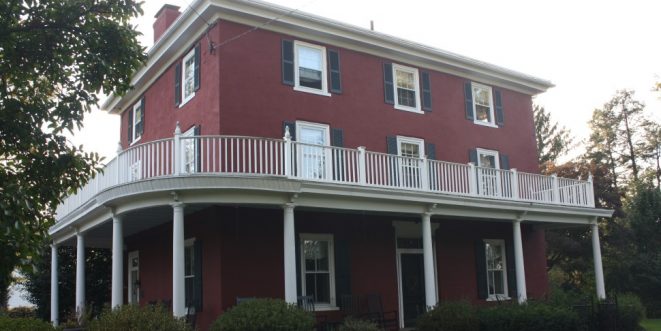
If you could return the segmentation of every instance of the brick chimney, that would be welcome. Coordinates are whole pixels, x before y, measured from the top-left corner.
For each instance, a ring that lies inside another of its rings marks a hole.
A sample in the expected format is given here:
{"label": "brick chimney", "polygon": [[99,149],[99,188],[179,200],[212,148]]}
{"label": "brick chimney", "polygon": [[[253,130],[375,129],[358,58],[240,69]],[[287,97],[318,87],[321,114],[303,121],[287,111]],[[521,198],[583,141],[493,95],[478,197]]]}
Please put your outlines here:
{"label": "brick chimney", "polygon": [[156,19],[153,25],[154,35],[154,43],[156,43],[165,32],[181,13],[179,11],[180,7],[168,4],[166,4],[156,13],[155,17]]}

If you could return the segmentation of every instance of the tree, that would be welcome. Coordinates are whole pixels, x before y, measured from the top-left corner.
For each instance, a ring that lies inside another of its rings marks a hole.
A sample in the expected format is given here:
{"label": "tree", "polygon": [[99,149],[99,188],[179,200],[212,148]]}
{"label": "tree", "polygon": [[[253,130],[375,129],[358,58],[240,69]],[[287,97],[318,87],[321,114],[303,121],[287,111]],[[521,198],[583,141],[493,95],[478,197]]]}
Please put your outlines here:
{"label": "tree", "polygon": [[641,147],[641,151],[643,160],[647,161],[651,166],[648,172],[657,182],[656,187],[661,189],[661,125],[652,121],[648,121],[644,126],[644,140]]}
{"label": "tree", "polygon": [[535,135],[538,152],[538,161],[541,167],[550,162],[555,164],[559,157],[565,155],[569,150],[573,142],[573,138],[571,137],[569,132],[565,127],[559,128],[557,122],[552,121],[551,116],[543,106],[535,105],[533,109],[535,128]]}
{"label": "tree", "polygon": [[11,272],[18,266],[29,266],[41,247],[49,226],[54,223],[54,210],[67,193],[74,192],[93,176],[101,161],[96,153],[83,153],[82,146],[73,147],[63,134],[81,126],[84,115],[97,105],[100,93],[122,93],[129,89],[131,75],[145,60],[144,49],[137,41],[138,32],[129,23],[130,19],[142,13],[139,4],[131,0],[80,0],[58,1],[8,0],[0,2],[0,104],[0,184],[0,252],[0,291],[6,290]]}

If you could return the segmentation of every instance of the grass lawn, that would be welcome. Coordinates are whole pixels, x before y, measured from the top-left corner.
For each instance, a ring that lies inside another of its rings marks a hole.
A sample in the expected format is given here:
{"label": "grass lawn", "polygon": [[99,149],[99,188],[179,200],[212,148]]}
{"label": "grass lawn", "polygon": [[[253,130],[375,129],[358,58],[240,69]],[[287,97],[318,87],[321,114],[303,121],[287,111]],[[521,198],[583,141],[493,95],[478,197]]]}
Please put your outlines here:
{"label": "grass lawn", "polygon": [[661,331],[661,319],[649,319],[642,321],[641,326],[645,328],[645,330],[650,331]]}

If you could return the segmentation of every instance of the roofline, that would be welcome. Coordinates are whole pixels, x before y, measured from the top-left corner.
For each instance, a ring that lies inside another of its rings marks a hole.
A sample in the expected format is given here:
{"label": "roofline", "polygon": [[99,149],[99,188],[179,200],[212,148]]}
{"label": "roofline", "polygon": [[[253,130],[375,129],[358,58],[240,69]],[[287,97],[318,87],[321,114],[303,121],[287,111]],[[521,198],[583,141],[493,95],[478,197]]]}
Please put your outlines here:
{"label": "roofline", "polygon": [[[148,52],[148,63],[136,72],[132,79],[132,86],[141,86],[123,96],[112,94],[102,103],[101,109],[113,113],[119,113],[138,96],[135,92],[144,90],[145,85],[151,85],[150,77],[156,77],[169,66],[171,61],[158,63],[163,58],[176,58],[182,51],[176,47],[183,47],[191,38],[182,38],[183,34],[197,36],[207,28],[207,21],[214,21],[220,19],[258,26],[259,24],[277,17],[272,23],[262,29],[294,34],[314,33],[315,38],[320,34],[332,43],[345,45],[350,48],[369,53],[388,53],[382,56],[403,59],[414,64],[470,79],[498,85],[530,95],[539,94],[554,86],[550,81],[498,66],[482,61],[371,30],[282,6],[258,0],[194,0],[172,24]],[[123,105],[118,105],[125,97],[129,100]]]}

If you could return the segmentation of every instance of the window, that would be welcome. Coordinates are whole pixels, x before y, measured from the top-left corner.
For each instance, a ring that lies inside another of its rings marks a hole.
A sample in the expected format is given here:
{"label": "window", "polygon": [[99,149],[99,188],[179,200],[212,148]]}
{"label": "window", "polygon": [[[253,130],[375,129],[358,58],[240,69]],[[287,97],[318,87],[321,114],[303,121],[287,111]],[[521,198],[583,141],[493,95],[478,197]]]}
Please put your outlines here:
{"label": "window", "polygon": [[197,127],[193,127],[182,134],[182,142],[181,140],[183,154],[182,161],[182,168],[181,168],[184,173],[193,173],[197,171],[197,156],[198,142],[195,136],[199,134],[197,131]]}
{"label": "window", "polygon": [[140,295],[139,293],[140,289],[139,266],[139,251],[133,251],[128,254],[128,296],[127,294],[129,304],[135,304],[139,303],[139,299]]}
{"label": "window", "polygon": [[329,95],[327,85],[327,64],[325,47],[310,44],[298,41],[295,41],[294,45],[295,57],[295,82],[294,89],[296,90],[331,96]]}
{"label": "window", "polygon": [[484,245],[486,261],[487,286],[488,294],[488,300],[508,299],[507,276],[507,265],[504,240],[496,240],[491,239],[487,240],[484,240]]}
{"label": "window", "polygon": [[181,104],[182,105],[194,97],[195,93],[195,83],[196,49],[193,49],[185,56],[182,62],[183,63],[182,72],[182,94],[183,98]]}
{"label": "window", "polygon": [[334,259],[333,236],[329,234],[300,234],[301,256],[301,273],[302,295],[306,296],[308,295],[313,297],[315,303],[315,307],[323,309],[335,307],[336,303],[335,292],[334,265]]}
{"label": "window", "polygon": [[395,108],[410,111],[422,113],[419,102],[419,82],[418,69],[403,66],[395,64],[393,64],[393,75],[395,79],[394,85],[395,91]]}
{"label": "window", "polygon": [[189,239],[185,241],[184,254],[184,264],[185,294],[185,304],[187,308],[194,304],[195,286],[195,263],[198,263],[195,260],[195,239]]}
{"label": "window", "polygon": [[492,89],[491,87],[476,83],[472,83],[473,111],[474,123],[489,126],[496,126],[494,119],[494,111],[492,93]]}
{"label": "window", "polygon": [[477,150],[478,182],[478,188],[481,195],[492,196],[498,197],[500,195],[501,173],[496,169],[500,169],[499,156],[497,151],[482,149],[478,148]]}
{"label": "window", "polygon": [[324,147],[329,145],[330,138],[328,125],[298,121],[296,123],[296,139],[298,143],[296,148],[298,166],[297,167],[298,175],[310,179],[330,179],[332,174],[331,150]]}
{"label": "window", "polygon": [[397,136],[398,155],[406,158],[400,159],[400,170],[401,186],[409,188],[420,188],[421,184],[420,177],[421,173],[420,168],[420,159],[424,152],[424,140],[416,138]]}
{"label": "window", "polygon": [[140,139],[143,132],[142,131],[143,124],[142,121],[143,118],[142,113],[143,112],[142,103],[141,101],[135,104],[133,108],[133,138],[132,143],[134,143]]}

